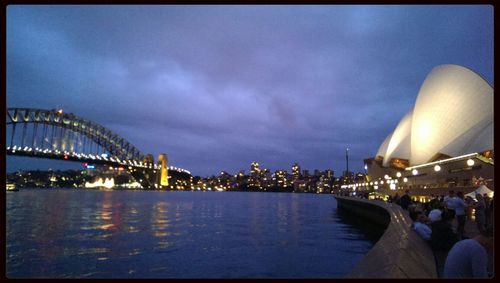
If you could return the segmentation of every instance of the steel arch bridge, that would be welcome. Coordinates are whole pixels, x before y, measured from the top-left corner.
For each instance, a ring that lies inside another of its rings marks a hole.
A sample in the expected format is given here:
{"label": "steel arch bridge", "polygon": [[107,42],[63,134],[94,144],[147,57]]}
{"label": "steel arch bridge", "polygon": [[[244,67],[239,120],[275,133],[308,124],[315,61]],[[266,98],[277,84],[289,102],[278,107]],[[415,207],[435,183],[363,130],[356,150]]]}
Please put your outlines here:
{"label": "steel arch bridge", "polygon": [[54,109],[50,110],[27,108],[8,108],[6,120],[7,132],[7,155],[14,155],[95,163],[100,164],[107,164],[115,166],[124,166],[144,188],[154,188],[166,186],[167,170],[172,170],[191,175],[189,171],[174,167],[167,167],[166,155],[161,154],[159,158],[160,163],[155,165],[153,155],[143,153],[129,142],[110,130],[98,124],[69,113]]}

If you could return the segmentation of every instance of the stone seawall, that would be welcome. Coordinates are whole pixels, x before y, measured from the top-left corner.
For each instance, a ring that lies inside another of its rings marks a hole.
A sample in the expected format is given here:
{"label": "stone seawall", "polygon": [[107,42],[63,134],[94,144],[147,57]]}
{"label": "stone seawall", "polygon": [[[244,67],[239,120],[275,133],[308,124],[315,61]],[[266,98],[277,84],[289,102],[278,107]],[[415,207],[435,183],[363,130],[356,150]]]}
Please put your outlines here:
{"label": "stone seawall", "polygon": [[385,232],[375,245],[365,256],[361,261],[346,277],[349,278],[438,278],[434,256],[432,251],[426,242],[415,232],[411,228],[412,221],[407,213],[400,206],[380,201],[361,199],[360,198],[335,196],[339,207],[384,227],[385,227]]}

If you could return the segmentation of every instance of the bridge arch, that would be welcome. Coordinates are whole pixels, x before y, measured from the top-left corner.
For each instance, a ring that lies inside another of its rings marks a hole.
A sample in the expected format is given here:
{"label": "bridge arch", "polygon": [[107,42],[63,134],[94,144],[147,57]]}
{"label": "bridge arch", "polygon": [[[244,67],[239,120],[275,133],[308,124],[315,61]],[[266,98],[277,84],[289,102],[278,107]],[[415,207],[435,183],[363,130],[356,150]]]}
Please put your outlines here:
{"label": "bridge arch", "polygon": [[[71,139],[73,133],[77,133],[86,137],[107,151],[112,155],[121,159],[134,160],[144,160],[146,156],[132,144],[112,131],[98,124],[70,113],[66,113],[61,110],[51,110],[28,108],[7,108],[7,126],[12,125],[11,142],[12,145],[17,124],[23,124],[23,135],[22,139],[24,144],[26,138],[25,133],[28,124],[33,124],[32,135],[32,141],[34,142],[37,135],[38,125],[44,125],[44,136],[47,132],[47,126],[53,126],[61,129],[59,133],[53,128],[51,134],[51,147],[55,134],[66,135],[65,130],[70,130],[68,139]],[[42,137],[42,145],[48,137]]]}

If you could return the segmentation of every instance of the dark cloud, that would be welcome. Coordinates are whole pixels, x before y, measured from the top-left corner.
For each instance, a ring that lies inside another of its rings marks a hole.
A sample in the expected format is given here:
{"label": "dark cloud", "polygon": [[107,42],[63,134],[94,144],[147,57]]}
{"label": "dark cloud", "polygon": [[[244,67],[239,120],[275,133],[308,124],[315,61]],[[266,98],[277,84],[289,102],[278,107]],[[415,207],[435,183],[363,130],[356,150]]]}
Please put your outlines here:
{"label": "dark cloud", "polygon": [[434,66],[442,64],[458,64],[471,68],[493,84],[493,8],[487,5],[377,6],[125,6],[11,6],[7,7],[7,106],[12,107],[64,108],[71,113],[88,118],[113,130],[147,153],[167,152],[171,163],[201,175],[217,174],[221,169],[233,172],[243,169],[248,171],[250,162],[256,160],[269,169],[290,168],[294,161],[306,169],[333,169],[340,173],[345,167],[345,147],[350,147],[351,167],[362,172],[363,159],[374,155],[381,143],[413,105],[422,82]]}

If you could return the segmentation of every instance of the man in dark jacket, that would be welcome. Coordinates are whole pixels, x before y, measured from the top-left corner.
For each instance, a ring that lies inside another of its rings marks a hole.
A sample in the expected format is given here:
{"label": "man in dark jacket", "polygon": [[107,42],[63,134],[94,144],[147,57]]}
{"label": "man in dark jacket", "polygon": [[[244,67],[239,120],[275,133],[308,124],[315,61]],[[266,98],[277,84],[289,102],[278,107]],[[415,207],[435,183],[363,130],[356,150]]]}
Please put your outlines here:
{"label": "man in dark jacket", "polygon": [[411,201],[411,199],[409,195],[409,190],[406,190],[404,195],[400,198],[400,204],[403,209],[408,210],[408,206],[410,205]]}
{"label": "man in dark jacket", "polygon": [[454,232],[452,228],[451,220],[448,214],[442,212],[442,218],[439,220],[431,223],[432,235],[431,233],[430,244],[432,249],[436,251],[443,251],[448,252],[458,240],[457,236]]}

